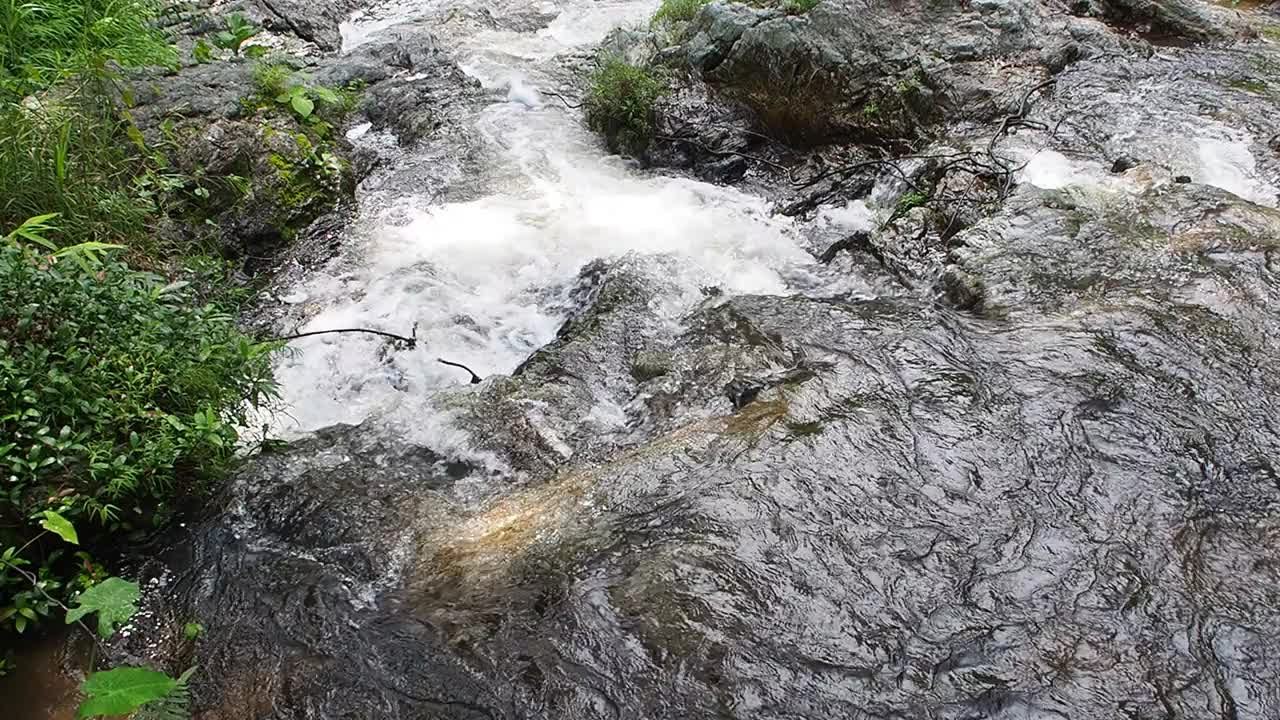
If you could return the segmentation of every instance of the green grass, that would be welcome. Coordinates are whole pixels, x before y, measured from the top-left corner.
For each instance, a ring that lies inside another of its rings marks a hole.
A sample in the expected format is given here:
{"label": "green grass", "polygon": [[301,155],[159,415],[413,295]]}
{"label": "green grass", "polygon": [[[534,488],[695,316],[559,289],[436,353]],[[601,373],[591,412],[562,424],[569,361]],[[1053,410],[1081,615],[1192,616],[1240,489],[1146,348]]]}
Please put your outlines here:
{"label": "green grass", "polygon": [[177,55],[164,34],[151,25],[164,6],[159,0],[43,0],[37,3],[18,0],[0,0],[0,91],[11,99],[90,71],[100,72],[109,62],[125,67],[153,65],[176,66]]}
{"label": "green grass", "polygon": [[702,7],[711,0],[663,0],[659,8],[651,19],[651,27],[668,27],[673,24],[691,21]]}
{"label": "green grass", "polygon": [[148,238],[151,203],[133,192],[133,179],[145,171],[147,158],[132,146],[128,124],[116,104],[120,95],[113,68],[176,64],[176,51],[153,25],[162,6],[158,0],[0,0],[0,227],[14,227],[30,216],[59,212],[63,239],[70,244],[88,241],[117,242]]}
{"label": "green grass", "polygon": [[590,87],[584,102],[586,117],[589,127],[603,135],[611,151],[639,155],[648,145],[654,134],[654,109],[658,99],[669,92],[668,83],[649,68],[633,65],[618,56],[607,56],[590,78]]}
{"label": "green grass", "polygon": [[13,227],[32,216],[48,213],[61,213],[63,236],[76,242],[89,241],[115,242],[145,235],[149,205],[131,192],[132,179],[141,169],[140,159],[128,146],[126,125],[103,96],[108,90],[93,78],[76,84],[64,83],[59,99],[24,103],[0,103],[0,227]]}

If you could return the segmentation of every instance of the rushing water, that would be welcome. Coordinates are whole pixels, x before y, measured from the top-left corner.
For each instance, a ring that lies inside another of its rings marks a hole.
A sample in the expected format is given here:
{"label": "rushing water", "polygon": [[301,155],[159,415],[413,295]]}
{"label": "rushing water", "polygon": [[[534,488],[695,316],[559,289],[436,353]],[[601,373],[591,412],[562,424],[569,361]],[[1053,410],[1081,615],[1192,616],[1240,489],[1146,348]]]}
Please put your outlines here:
{"label": "rushing water", "polygon": [[[675,256],[681,260],[669,295],[659,299],[665,316],[676,319],[700,297],[701,287],[715,286],[732,293],[781,293],[818,284],[816,260],[802,249],[791,221],[770,216],[766,201],[734,190],[679,178],[644,176],[622,159],[606,157],[576,115],[554,99],[541,97],[539,88],[559,88],[563,76],[555,57],[597,44],[611,28],[646,18],[655,8],[650,2],[563,3],[550,26],[535,32],[488,30],[455,41],[454,56],[462,67],[489,89],[495,101],[471,118],[486,161],[481,180],[460,178],[475,199],[437,204],[422,187],[397,187],[382,191],[377,210],[362,216],[358,259],[293,290],[285,298],[322,308],[304,329],[369,326],[404,332],[416,326],[421,350],[383,359],[374,340],[333,336],[294,343],[299,355],[280,369],[294,430],[309,431],[338,422],[357,422],[376,412],[384,416],[408,400],[407,417],[416,420],[423,393],[467,379],[464,372],[435,363],[437,356],[464,363],[483,375],[510,372],[534,350],[551,340],[565,317],[567,292],[579,269],[591,260],[634,254]],[[348,42],[377,40],[377,30],[390,20],[366,20],[347,27]],[[419,10],[441,12],[428,4]]]}

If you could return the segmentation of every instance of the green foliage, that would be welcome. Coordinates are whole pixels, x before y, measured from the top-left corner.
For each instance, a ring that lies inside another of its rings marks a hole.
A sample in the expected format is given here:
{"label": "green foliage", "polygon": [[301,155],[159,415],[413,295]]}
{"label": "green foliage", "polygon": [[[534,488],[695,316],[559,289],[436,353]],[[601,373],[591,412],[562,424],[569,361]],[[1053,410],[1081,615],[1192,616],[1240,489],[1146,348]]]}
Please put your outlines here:
{"label": "green foliage", "polygon": [[125,67],[152,65],[176,65],[176,52],[153,23],[162,8],[161,0],[43,0],[37,3],[18,0],[0,0],[0,95],[10,100],[76,75],[103,71],[109,62]]}
{"label": "green foliage", "polygon": [[[176,679],[147,668],[123,667],[89,674],[79,689],[85,697],[77,712],[77,718],[129,715],[141,710],[134,720],[187,720],[189,702],[188,683],[196,668],[192,667]],[[138,584],[113,577],[89,587],[76,598],[79,608],[69,608],[53,599],[39,580],[19,568],[23,561],[17,557],[20,552],[37,540],[39,535],[21,548],[7,547],[0,555],[0,565],[10,569],[17,569],[20,576],[32,584],[31,589],[65,611],[66,624],[80,622],[84,616],[96,612],[99,617],[99,635],[108,640],[114,633],[117,625],[125,623],[135,614],[140,594]],[[76,528],[59,514],[46,511],[43,515],[50,525],[48,529],[72,543],[77,536]],[[12,666],[7,659],[0,663],[0,676],[4,675]],[[18,616],[25,620],[29,617],[24,613]]]}
{"label": "green foliage", "polygon": [[177,680],[159,672],[145,668],[122,667],[90,674],[83,683],[80,690],[88,697],[77,710],[77,719],[92,717],[126,715],[131,713],[147,703],[166,697],[177,687]]}
{"label": "green foliage", "polygon": [[61,514],[54,511],[46,510],[41,513],[44,519],[40,520],[40,527],[45,530],[54,533],[66,542],[73,544],[79,544],[77,533],[73,525],[64,517]]}
{"label": "green foliage", "polygon": [[242,14],[234,13],[225,18],[226,29],[220,31],[213,36],[213,44],[219,48],[232,51],[236,55],[240,55],[244,43],[261,32],[261,28],[255,25]]}
{"label": "green foliage", "polygon": [[663,0],[659,8],[651,19],[651,26],[656,28],[663,27],[669,28],[678,23],[686,23],[692,20],[703,6],[711,0]]}
{"label": "green foliage", "polygon": [[133,720],[189,720],[189,705],[190,701],[189,686],[189,681],[196,668],[192,667],[176,679],[174,687],[165,696],[146,703],[139,708],[134,716]]}
{"label": "green foliage", "polygon": [[0,555],[0,597],[5,604],[0,607],[0,628],[11,627],[18,633],[22,633],[48,616],[57,606],[50,598],[51,594],[61,591],[62,583],[52,578],[47,567],[38,568],[39,575],[34,576],[35,582],[23,574],[24,566],[30,566],[31,562],[19,556],[17,547],[9,546]]}
{"label": "green foliage", "polygon": [[30,99],[21,103],[0,101],[0,228],[16,226],[31,217],[49,213],[60,213],[63,236],[80,241],[110,242],[147,236],[150,206],[131,191],[132,178],[141,171],[142,161],[129,146],[129,123],[114,109],[109,84],[100,78],[87,78],[60,86],[56,99],[46,93],[41,100]]}
{"label": "green foliage", "polygon": [[273,98],[288,90],[295,77],[295,69],[286,64],[278,63],[257,63],[253,69],[253,79],[260,95],[269,98]]}
{"label": "green foliage", "polygon": [[781,7],[786,14],[791,15],[796,15],[803,14],[808,12],[818,5],[821,0],[783,0]]}
{"label": "green foliage", "polygon": [[192,58],[198,64],[204,64],[213,61],[213,48],[203,39],[199,39],[194,45],[192,49]]}
{"label": "green foliage", "polygon": [[203,282],[169,282],[105,257],[100,264],[61,261],[19,233],[0,245],[0,491],[0,546],[24,547],[0,568],[0,602],[17,618],[47,615],[47,602],[24,593],[11,567],[42,559],[35,572],[53,597],[66,597],[81,580],[86,566],[37,542],[48,509],[75,524],[80,541],[92,549],[108,538],[164,523],[175,500],[205,491],[229,469],[237,439],[236,426],[248,423],[247,410],[275,397],[268,354],[274,346],[254,342],[239,332],[231,315],[215,304],[202,304],[194,292]]}
{"label": "green foliage", "polygon": [[205,633],[205,629],[201,623],[195,622],[189,622],[184,625],[184,637],[188,640],[195,640]]}
{"label": "green foliage", "polygon": [[66,612],[66,623],[70,624],[79,621],[85,616],[96,612],[98,616],[98,625],[99,635],[108,640],[114,633],[117,625],[125,623],[137,610],[137,602],[140,596],[139,586],[135,583],[112,577],[89,588],[75,598],[77,605]]}
{"label": "green foliage", "polygon": [[250,99],[252,105],[285,108],[300,120],[312,124],[320,124],[327,120],[338,120],[355,108],[357,93],[352,88],[339,89],[314,83],[308,75],[297,71],[285,64],[261,63],[254,68],[254,80],[259,92],[256,97]]}
{"label": "green foliage", "polygon": [[308,75],[296,71],[286,65],[263,63],[254,68],[254,77],[259,93],[259,103],[268,106],[272,104],[290,110],[298,119],[314,123],[321,121],[321,116],[337,119],[354,109],[356,98],[355,90],[348,89],[337,89],[312,82]]}
{"label": "green foliage", "polygon": [[667,83],[650,69],[630,64],[620,56],[612,55],[605,58],[590,79],[590,87],[583,103],[589,128],[601,133],[612,151],[639,155],[647,147],[654,134],[654,108],[658,99],[670,91]]}
{"label": "green foliage", "polygon": [[920,192],[912,191],[904,194],[899,200],[895,210],[895,214],[900,215],[904,215],[911,210],[917,207],[923,206],[928,200],[928,196]]}

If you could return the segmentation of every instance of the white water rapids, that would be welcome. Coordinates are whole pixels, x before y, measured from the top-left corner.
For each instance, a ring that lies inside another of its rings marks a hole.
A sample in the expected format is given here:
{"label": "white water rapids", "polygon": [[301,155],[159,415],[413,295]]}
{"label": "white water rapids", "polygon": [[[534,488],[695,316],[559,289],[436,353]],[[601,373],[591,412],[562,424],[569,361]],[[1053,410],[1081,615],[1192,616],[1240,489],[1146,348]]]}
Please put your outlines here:
{"label": "white water rapids", "polygon": [[[860,202],[820,211],[813,230],[771,214],[766,200],[739,191],[677,177],[647,175],[622,159],[607,156],[599,140],[584,128],[579,113],[541,95],[538,88],[562,89],[563,77],[553,75],[559,56],[590,48],[615,27],[644,24],[657,2],[568,0],[531,7],[554,20],[537,31],[483,29],[446,43],[459,65],[489,91],[494,101],[470,117],[488,167],[481,196],[461,202],[435,202],[422,187],[383,188],[378,203],[363,202],[344,254],[327,269],[282,292],[286,302],[305,304],[311,313],[303,331],[367,326],[405,335],[416,326],[418,348],[388,352],[382,339],[359,335],[325,335],[297,340],[277,371],[287,411],[272,430],[288,438],[336,423],[358,423],[375,414],[417,440],[455,447],[464,444],[439,413],[425,411],[433,388],[466,384],[465,372],[436,363],[437,356],[466,364],[482,375],[510,372],[534,350],[552,340],[566,314],[565,296],[581,266],[597,258],[630,257],[671,284],[660,310],[674,322],[713,285],[729,293],[870,291],[865,279],[831,276],[807,249],[805,232],[840,235],[874,226],[873,212]],[[343,28],[348,51],[397,23],[441,11],[440,2],[362,10]],[[1041,187],[1110,182],[1102,171],[1086,173],[1057,153],[1041,154],[1031,161],[1023,178]],[[1235,169],[1253,162],[1229,153],[1204,152],[1205,144],[1189,143],[1184,156],[1204,169],[1205,181],[1252,194]],[[511,5],[511,12],[530,12],[530,6]]]}
{"label": "white water rapids", "polygon": [[[548,81],[539,65],[558,54],[598,43],[611,28],[647,18],[657,5],[651,2],[577,2],[565,5],[552,25],[535,33],[484,31],[454,51],[460,65],[494,94],[495,102],[474,115],[475,128],[495,166],[492,193],[475,200],[434,205],[415,188],[398,189],[399,196],[362,212],[356,222],[366,242],[346,250],[363,255],[353,264],[338,263],[285,294],[285,299],[321,308],[302,330],[364,326],[406,334],[417,324],[418,349],[384,354],[382,339],[351,335],[329,335],[296,340],[278,375],[289,410],[276,431],[291,436],[335,423],[357,423],[377,412],[409,432],[422,427],[423,394],[434,388],[466,383],[466,372],[436,363],[437,356],[465,364],[480,374],[509,373],[534,350],[550,341],[564,319],[564,294],[581,267],[592,260],[630,255],[670,280],[671,292],[660,309],[674,320],[701,296],[700,287],[717,286],[729,293],[781,293],[815,284],[816,261],[801,247],[792,221],[770,216],[767,201],[738,191],[681,178],[646,176],[621,158],[609,157],[578,116],[553,99],[545,103],[536,89]],[[369,19],[367,28],[358,20],[347,27],[348,42],[367,40],[390,21]],[[869,225],[866,215],[844,221]]]}

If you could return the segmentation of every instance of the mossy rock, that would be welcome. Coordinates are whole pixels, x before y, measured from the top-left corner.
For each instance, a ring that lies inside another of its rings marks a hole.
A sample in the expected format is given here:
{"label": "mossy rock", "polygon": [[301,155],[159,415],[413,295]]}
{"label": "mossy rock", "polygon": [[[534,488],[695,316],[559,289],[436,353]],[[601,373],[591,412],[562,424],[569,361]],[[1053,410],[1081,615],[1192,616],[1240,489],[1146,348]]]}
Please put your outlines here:
{"label": "mossy rock", "polygon": [[204,216],[187,218],[194,225],[208,219],[216,226],[222,253],[231,257],[264,256],[288,241],[319,216],[330,211],[354,193],[355,177],[343,142],[321,136],[291,119],[265,110],[250,118],[220,120],[210,125],[194,124],[177,132],[186,142],[172,159],[179,170],[189,173],[200,173],[214,190],[198,210]]}

